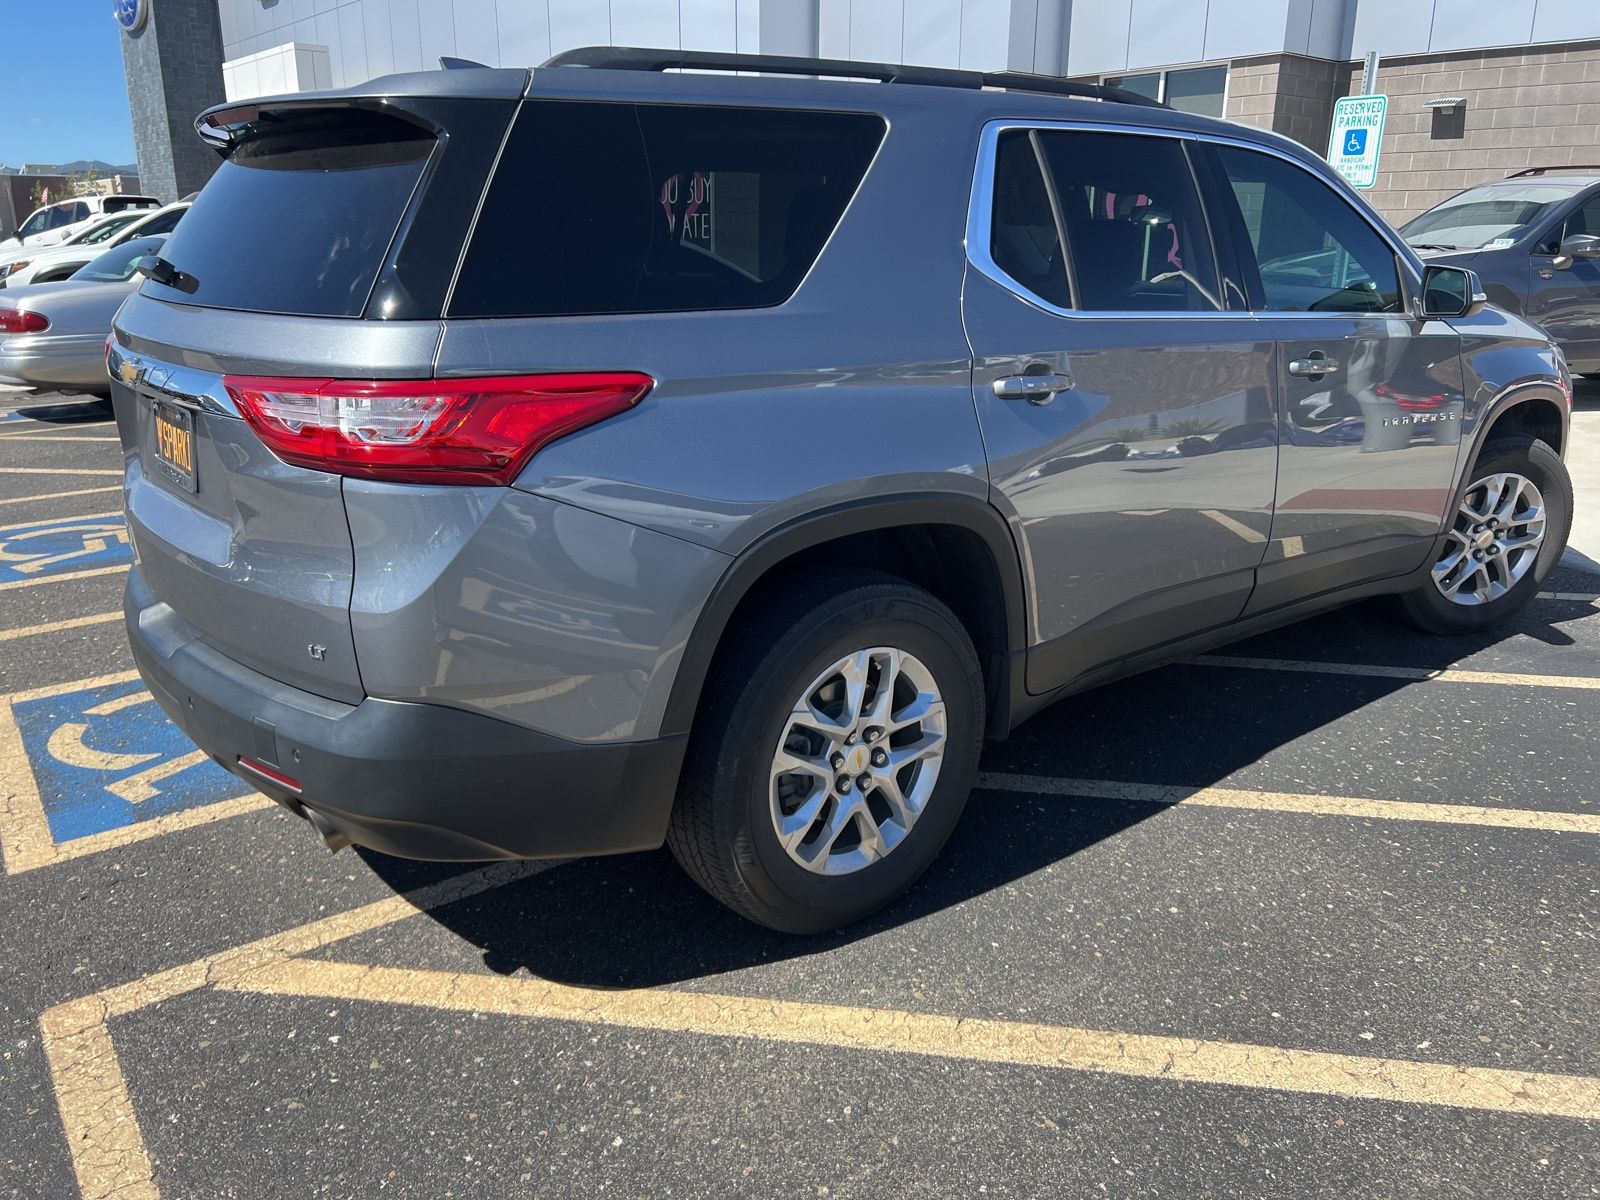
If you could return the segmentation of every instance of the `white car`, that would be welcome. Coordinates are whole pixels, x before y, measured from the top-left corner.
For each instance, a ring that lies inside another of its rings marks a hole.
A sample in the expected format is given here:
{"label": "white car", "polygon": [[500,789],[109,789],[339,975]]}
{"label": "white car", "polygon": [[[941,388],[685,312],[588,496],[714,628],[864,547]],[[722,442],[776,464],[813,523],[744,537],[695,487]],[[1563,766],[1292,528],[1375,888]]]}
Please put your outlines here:
{"label": "white car", "polygon": [[160,201],[152,197],[137,195],[91,195],[64,199],[38,208],[20,225],[17,234],[0,241],[0,252],[23,246],[47,246],[58,245],[95,218],[132,209],[154,209],[160,207]]}
{"label": "white car", "polygon": [[133,222],[143,219],[150,214],[148,209],[132,209],[113,214],[99,216],[81,227],[58,246],[36,249],[26,246],[0,250],[0,288],[15,264],[31,260],[43,253],[54,253],[67,247],[87,245],[103,248],[114,234]]}
{"label": "white car", "polygon": [[[0,289],[64,280],[104,251],[138,237],[169,234],[192,203],[187,199],[149,212],[140,209],[134,219],[114,229],[109,235],[92,243],[75,243],[13,252],[13,258],[8,263],[0,256]],[[88,236],[98,232],[97,226]]]}

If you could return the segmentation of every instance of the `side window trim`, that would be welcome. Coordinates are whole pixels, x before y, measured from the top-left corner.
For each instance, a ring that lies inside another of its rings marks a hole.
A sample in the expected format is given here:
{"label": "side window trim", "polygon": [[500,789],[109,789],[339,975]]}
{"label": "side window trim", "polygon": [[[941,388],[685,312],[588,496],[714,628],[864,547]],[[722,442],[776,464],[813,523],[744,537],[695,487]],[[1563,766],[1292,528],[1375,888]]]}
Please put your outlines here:
{"label": "side window trim", "polygon": [[1081,312],[1082,302],[1074,260],[1055,178],[1049,168],[1044,155],[1038,128],[1028,130],[1028,140],[1049,204],[1066,277],[1071,310]]}
{"label": "side window trim", "polygon": [[[1135,317],[1158,320],[1235,318],[1244,315],[1282,319],[1325,319],[1332,316],[1374,316],[1370,313],[1284,312],[1257,309],[1205,311],[1098,311],[1061,308],[1024,289],[995,263],[989,250],[994,194],[996,148],[1001,135],[1010,130],[1099,132],[1158,137],[1207,146],[1221,144],[1259,153],[1287,162],[1327,187],[1394,253],[1403,304],[1408,312],[1412,298],[1420,287],[1421,263],[1327,179],[1294,157],[1266,145],[1245,139],[1200,134],[1186,130],[1119,123],[1000,118],[986,123],[981,132],[966,225],[966,249],[968,263],[994,282],[1036,307],[1059,316],[1088,320]],[[1063,241],[1068,260],[1072,249]]]}

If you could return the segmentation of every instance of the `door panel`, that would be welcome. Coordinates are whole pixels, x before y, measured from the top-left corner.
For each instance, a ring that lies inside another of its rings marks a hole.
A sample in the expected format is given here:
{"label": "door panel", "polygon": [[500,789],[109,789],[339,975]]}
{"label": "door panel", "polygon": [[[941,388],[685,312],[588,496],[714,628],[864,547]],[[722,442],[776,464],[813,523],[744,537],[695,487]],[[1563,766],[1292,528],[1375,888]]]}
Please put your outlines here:
{"label": "door panel", "polygon": [[1244,608],[1269,537],[1277,450],[1271,334],[1244,312],[1220,311],[1224,289],[1188,153],[1178,141],[1166,137],[1044,128],[987,131],[979,181],[988,171],[993,193],[976,198],[962,313],[975,358],[974,394],[989,461],[992,496],[1016,521],[1029,575],[1034,626],[1027,681],[1030,692],[1044,693],[1102,665],[1235,619]]}
{"label": "door panel", "polygon": [[[1574,369],[1600,369],[1600,259],[1578,258],[1559,268],[1555,254],[1536,253],[1532,256],[1528,314],[1562,347]],[[1600,197],[1581,205],[1547,241],[1557,244],[1565,237],[1575,234],[1600,235]],[[1542,245],[1540,250],[1556,248],[1551,245]]]}
{"label": "door panel", "polygon": [[1459,337],[1445,322],[1417,322],[1405,312],[1407,293],[1394,247],[1324,179],[1297,163],[1252,150],[1224,145],[1214,152],[1224,186],[1210,199],[1248,261],[1245,272],[1251,303],[1277,345],[1282,433],[1273,530],[1249,612],[1262,611],[1334,588],[1395,575],[1422,565],[1451,503],[1464,406]]}
{"label": "door panel", "polygon": [[[977,360],[974,389],[997,501],[1019,521],[1035,609],[1035,641],[1062,643],[1029,668],[1029,690],[1046,691],[1091,668],[1171,638],[1224,623],[1241,612],[1269,536],[1277,446],[1272,404],[1272,344],[1255,320],[1243,315],[1161,319],[1064,317],[1043,311],[977,272],[969,272],[964,306]],[[1073,379],[1073,388],[1043,405],[995,396],[993,381],[1022,372],[1032,363],[1043,363]]]}
{"label": "door panel", "polygon": [[[1464,411],[1459,336],[1442,322],[1417,323],[1406,317],[1355,317],[1284,317],[1268,320],[1279,341],[1282,368],[1283,432],[1276,511],[1259,594],[1252,599],[1251,611],[1263,610],[1331,587],[1397,574],[1420,565],[1450,506]],[[1289,363],[1314,361],[1319,353],[1340,366],[1320,378],[1289,375]],[[1320,577],[1320,558],[1340,563],[1336,577]]]}

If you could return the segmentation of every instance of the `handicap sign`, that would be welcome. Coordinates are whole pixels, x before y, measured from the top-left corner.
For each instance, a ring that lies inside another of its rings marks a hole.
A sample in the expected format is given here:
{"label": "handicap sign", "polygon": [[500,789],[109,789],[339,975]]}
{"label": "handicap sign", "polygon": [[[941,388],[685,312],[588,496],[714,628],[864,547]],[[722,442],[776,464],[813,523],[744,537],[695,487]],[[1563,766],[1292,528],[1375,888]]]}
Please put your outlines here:
{"label": "handicap sign", "polygon": [[1387,106],[1387,97],[1383,95],[1343,97],[1336,102],[1330,134],[1327,159],[1336,171],[1356,189],[1369,189],[1376,184],[1383,129]]}
{"label": "handicap sign", "polygon": [[58,844],[249,793],[249,786],[211,760],[173,724],[138,679],[13,703],[13,713],[35,780],[51,835]]}
{"label": "handicap sign", "polygon": [[131,550],[124,517],[120,514],[50,520],[0,529],[0,583],[37,579],[71,571],[131,563]]}

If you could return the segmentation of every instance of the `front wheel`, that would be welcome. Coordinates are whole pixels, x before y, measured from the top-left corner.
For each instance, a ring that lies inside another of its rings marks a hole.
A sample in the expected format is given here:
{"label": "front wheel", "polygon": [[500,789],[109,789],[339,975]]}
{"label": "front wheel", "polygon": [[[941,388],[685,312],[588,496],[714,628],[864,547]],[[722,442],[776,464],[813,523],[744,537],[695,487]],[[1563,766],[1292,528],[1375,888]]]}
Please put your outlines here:
{"label": "front wheel", "polygon": [[1573,508],[1572,485],[1564,462],[1548,444],[1523,434],[1496,439],[1485,446],[1468,476],[1469,481],[1458,500],[1453,525],[1427,579],[1400,598],[1405,613],[1414,624],[1431,633],[1455,633],[1479,630],[1506,619],[1530,601],[1561,557],[1569,534]]}
{"label": "front wheel", "polygon": [[717,657],[694,732],[667,840],[679,863],[712,896],[758,924],[787,932],[820,933],[859,919],[895,899],[928,867],[956,823],[975,777],[984,720],[982,673],[971,639],[954,614],[931,594],[889,576],[861,572],[824,577],[768,597]]}

